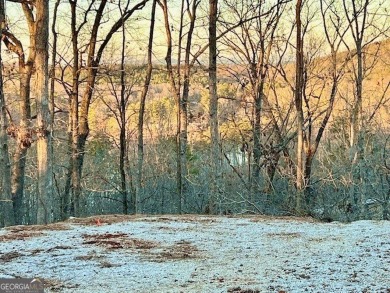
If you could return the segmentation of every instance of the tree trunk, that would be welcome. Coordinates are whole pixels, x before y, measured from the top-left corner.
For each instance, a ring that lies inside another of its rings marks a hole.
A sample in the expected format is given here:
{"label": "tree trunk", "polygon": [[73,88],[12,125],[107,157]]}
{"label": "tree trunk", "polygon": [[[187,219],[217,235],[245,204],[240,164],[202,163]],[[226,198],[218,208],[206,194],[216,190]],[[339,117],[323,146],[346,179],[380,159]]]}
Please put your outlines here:
{"label": "tree trunk", "polygon": [[[49,72],[50,79],[49,100],[49,107],[51,126],[51,132],[50,136],[53,137],[54,127],[55,101],[55,88],[56,68],[57,64],[56,60],[57,52],[57,46],[58,34],[56,30],[58,8],[61,0],[56,0],[53,11],[53,17],[51,29],[52,33],[53,40],[51,54],[51,64]],[[53,221],[63,220],[62,209],[63,211],[63,205],[62,198],[58,198],[54,199],[54,185],[53,187],[53,197],[52,201],[53,213]],[[50,147],[50,154],[52,161],[51,160],[53,170],[54,160],[53,154],[54,150],[53,142],[51,142]],[[52,171],[53,181],[55,179],[54,175],[54,171]]]}
{"label": "tree trunk", "polygon": [[253,160],[254,160],[253,164],[251,180],[251,194],[249,200],[253,201],[254,197],[259,194],[260,190],[260,161],[262,153],[261,146],[261,117],[262,107],[263,85],[264,81],[258,81],[258,75],[257,71],[255,75],[256,81],[256,88],[254,98],[254,112],[253,135]]}
{"label": "tree trunk", "polygon": [[355,85],[356,89],[354,106],[352,110],[350,133],[350,157],[352,165],[352,174],[353,182],[350,193],[350,200],[352,204],[355,216],[363,218],[366,216],[365,206],[365,192],[362,190],[359,191],[358,186],[361,186],[362,180],[361,172],[362,172],[361,160],[364,156],[363,135],[361,127],[362,119],[362,101],[363,79],[363,56],[361,40],[357,40],[356,45],[357,71],[355,74]]}
{"label": "tree trunk", "polygon": [[368,7],[371,1],[367,0],[359,2],[352,1],[352,16],[349,15],[349,10],[346,1],[343,2],[344,8],[347,18],[350,23],[349,27],[352,35],[356,51],[357,64],[357,68],[353,68],[354,72],[353,73],[355,85],[355,99],[351,115],[350,136],[350,152],[351,168],[353,184],[351,185],[350,194],[350,203],[352,206],[355,218],[359,216],[363,218],[366,216],[365,194],[365,190],[359,190],[358,186],[364,187],[362,171],[363,173],[362,159],[364,156],[364,138],[362,130],[363,126],[362,111],[362,100],[364,73],[364,60],[363,43],[365,40],[365,32],[368,27],[373,25],[367,22],[370,21]]}
{"label": "tree trunk", "polygon": [[38,171],[38,177],[37,224],[46,224],[52,222],[53,210],[53,197],[51,151],[51,125],[49,107],[49,99],[48,82],[49,78],[48,63],[48,51],[49,25],[49,0],[36,0],[36,54],[35,58],[36,80],[37,126],[37,149]]}
{"label": "tree trunk", "polygon": [[[163,11],[164,17],[164,22],[167,40],[167,50],[165,59],[171,88],[174,93],[175,101],[177,109],[177,117],[176,140],[176,183],[178,199],[176,207],[177,212],[182,213],[183,184],[185,180],[183,172],[185,166],[182,165],[183,157],[187,156],[186,155],[186,151],[184,150],[182,138],[186,139],[186,135],[182,137],[182,127],[183,123],[182,118],[186,119],[186,115],[183,111],[183,106],[181,98],[181,86],[180,73],[179,69],[181,60],[178,60],[178,74],[177,79],[175,79],[172,62],[172,50],[173,52],[172,43],[173,43],[172,38],[171,26],[169,20],[169,13],[167,4],[167,0],[163,0],[158,2]],[[181,43],[182,36],[179,34],[179,39]],[[178,57],[181,56],[179,51]],[[185,165],[186,163],[186,159],[184,159]],[[182,33],[182,28],[179,32]]]}
{"label": "tree trunk", "polygon": [[[179,104],[180,126],[179,136],[180,144],[180,148],[179,152],[180,156],[181,177],[180,208],[181,213],[183,209],[187,200],[188,184],[189,183],[187,178],[188,172],[187,163],[188,133],[188,104],[190,84],[191,67],[190,62],[193,32],[194,32],[196,17],[197,8],[200,2],[197,0],[192,1],[192,8],[188,7],[190,19],[190,25],[189,29],[187,33],[187,40],[186,44],[184,66],[183,87],[183,91],[181,99]],[[180,41],[182,37],[182,31],[179,35]],[[180,77],[180,70],[178,74]],[[180,56],[178,59],[180,60]]]}
{"label": "tree trunk", "polygon": [[20,79],[19,90],[21,101],[21,119],[19,127],[16,134],[16,142],[15,151],[13,157],[13,163],[11,177],[11,187],[15,219],[15,224],[23,224],[25,216],[24,194],[25,172],[27,152],[32,143],[32,136],[30,126],[31,115],[30,98],[30,85],[32,73],[32,62],[27,65],[19,65],[19,71],[21,74]]}
{"label": "tree trunk", "polygon": [[303,158],[303,125],[304,121],[302,105],[303,85],[303,46],[302,29],[301,16],[302,0],[297,0],[296,7],[296,71],[295,100],[295,104],[297,116],[297,148],[296,187],[297,191],[296,200],[296,211],[300,213],[304,212],[304,208],[303,204],[304,200],[304,181]]}
{"label": "tree trunk", "polygon": [[358,141],[360,126],[360,117],[362,110],[362,95],[363,73],[363,55],[361,43],[358,41],[356,45],[356,55],[358,66],[356,74],[355,87],[356,85],[355,102],[352,112],[351,119],[350,136],[351,158],[353,163],[357,163],[359,153],[358,150],[359,144],[358,146],[359,139]]}
{"label": "tree trunk", "polygon": [[136,187],[135,208],[135,212],[138,213],[140,212],[140,205],[141,199],[143,192],[143,183],[142,185],[143,177],[143,172],[144,150],[144,137],[143,132],[145,107],[146,99],[150,84],[153,67],[152,65],[153,43],[154,28],[155,22],[156,0],[153,0],[151,16],[151,21],[149,34],[148,53],[148,64],[143,89],[141,95],[140,107],[139,111],[138,124],[138,137],[137,160],[137,170]]}
{"label": "tree trunk", "polygon": [[[10,163],[8,149],[8,141],[7,132],[8,122],[6,110],[6,106],[4,94],[3,89],[2,62],[1,53],[0,55],[0,124],[0,187],[1,191],[0,196],[0,227],[9,226],[14,224],[15,220],[13,212],[12,196],[11,189],[11,176]],[[4,0],[0,0],[0,35],[2,40],[3,33],[3,29],[5,26],[5,11]],[[1,46],[2,42],[0,42],[0,53],[3,46]]]}
{"label": "tree trunk", "polygon": [[125,163],[128,161],[126,132],[127,128],[126,103],[126,96],[125,98],[126,90],[126,86],[125,82],[126,74],[125,58],[126,50],[126,39],[125,26],[123,22],[122,27],[122,38],[121,59],[121,63],[120,67],[121,71],[120,76],[121,81],[120,100],[120,144],[120,150],[119,163],[120,175],[121,187],[123,214],[128,214],[129,210],[128,201],[127,176]]}
{"label": "tree trunk", "polygon": [[216,205],[219,198],[220,186],[220,162],[219,139],[218,112],[217,82],[217,43],[216,28],[218,4],[218,0],[209,0],[209,95],[210,99],[209,112],[210,126],[211,148],[210,156],[211,164],[211,182],[208,207],[210,214],[216,213],[217,209]]}
{"label": "tree trunk", "polygon": [[31,90],[30,85],[34,66],[36,43],[36,29],[33,11],[33,7],[27,3],[21,2],[21,7],[24,13],[28,27],[29,39],[29,48],[27,60],[25,51],[21,42],[9,31],[3,31],[3,40],[8,49],[18,56],[19,76],[20,117],[20,121],[19,126],[11,125],[10,135],[16,140],[11,177],[11,188],[13,203],[16,224],[22,224],[25,218],[24,199],[24,181],[26,161],[27,151],[33,142],[32,131],[30,127],[31,116],[30,93]]}
{"label": "tree trunk", "polygon": [[70,215],[79,216],[79,198],[81,190],[81,184],[78,169],[79,155],[79,106],[78,108],[79,100],[79,90],[80,66],[78,44],[78,32],[76,26],[76,3],[71,1],[71,20],[72,42],[73,61],[72,68],[72,88],[70,98],[70,102],[69,121],[70,125],[69,130],[69,140],[70,152],[68,177],[67,182],[69,182],[69,189],[65,187],[64,202],[64,214],[66,218]]}

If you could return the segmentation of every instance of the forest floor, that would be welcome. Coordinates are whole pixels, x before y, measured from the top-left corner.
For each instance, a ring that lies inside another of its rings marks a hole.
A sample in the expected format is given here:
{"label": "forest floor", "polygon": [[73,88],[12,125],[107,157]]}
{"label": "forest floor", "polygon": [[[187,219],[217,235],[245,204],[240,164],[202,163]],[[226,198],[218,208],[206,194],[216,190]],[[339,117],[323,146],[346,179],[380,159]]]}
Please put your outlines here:
{"label": "forest floor", "polygon": [[71,220],[45,226],[15,226],[0,230],[0,278],[39,277],[44,279],[49,292],[163,292],[380,292],[390,292],[390,222],[360,221],[348,224],[338,223],[321,223],[307,218],[276,218],[259,216],[241,217],[197,216],[193,215],[177,216],[134,216],[110,215]]}

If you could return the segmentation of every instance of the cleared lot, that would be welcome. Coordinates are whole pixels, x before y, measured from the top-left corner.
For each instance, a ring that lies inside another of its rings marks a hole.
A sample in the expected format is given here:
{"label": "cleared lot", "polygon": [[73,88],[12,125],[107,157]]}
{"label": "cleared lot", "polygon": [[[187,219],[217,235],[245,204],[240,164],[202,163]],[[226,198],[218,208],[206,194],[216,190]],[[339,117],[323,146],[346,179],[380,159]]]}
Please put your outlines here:
{"label": "cleared lot", "polygon": [[166,216],[125,216],[114,215],[82,219],[75,219],[47,226],[18,226],[0,230],[0,277],[40,277],[45,279],[49,291],[70,292],[356,292],[390,292],[390,222],[361,221],[349,224],[335,223],[319,223],[309,219],[295,218],[246,217]]}

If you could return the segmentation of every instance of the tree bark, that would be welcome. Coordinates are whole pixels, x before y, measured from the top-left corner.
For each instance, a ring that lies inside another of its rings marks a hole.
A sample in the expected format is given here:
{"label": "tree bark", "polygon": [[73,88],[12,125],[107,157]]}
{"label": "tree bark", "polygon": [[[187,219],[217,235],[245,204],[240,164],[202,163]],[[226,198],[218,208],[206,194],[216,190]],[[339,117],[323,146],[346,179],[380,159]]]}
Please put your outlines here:
{"label": "tree bark", "polygon": [[[55,136],[54,135],[54,125],[55,103],[55,87],[56,69],[57,63],[56,59],[57,55],[57,50],[58,34],[56,30],[58,9],[61,0],[56,0],[53,11],[53,16],[51,29],[53,40],[51,54],[51,63],[49,74],[50,78],[49,101],[49,107],[51,126],[51,137]],[[64,206],[63,199],[58,192],[58,198],[54,201],[54,185],[53,188],[53,202],[52,200],[53,208],[53,221],[64,220],[63,210]],[[54,165],[54,159],[53,155],[54,149],[53,142],[51,142],[50,147],[50,154],[52,161],[52,169]],[[52,171],[53,181],[55,178],[53,169]]]}
{"label": "tree bark", "polygon": [[303,49],[302,26],[301,18],[302,0],[297,0],[296,7],[296,73],[295,96],[295,103],[297,118],[297,150],[296,185],[297,192],[296,199],[296,211],[299,213],[304,212],[304,208],[303,204],[304,200],[304,181],[303,158],[303,126],[304,120],[302,104],[303,86]]}
{"label": "tree bark", "polygon": [[217,200],[219,199],[220,185],[220,162],[219,139],[218,110],[217,83],[217,40],[216,29],[218,5],[218,0],[209,0],[209,95],[210,99],[209,112],[211,147],[210,157],[211,163],[211,181],[208,208],[210,214],[215,214],[217,211]]}
{"label": "tree bark", "polygon": [[76,20],[77,16],[76,9],[76,3],[72,1],[70,2],[71,8],[71,21],[72,43],[73,62],[72,67],[72,87],[70,99],[69,124],[70,122],[69,134],[70,158],[68,176],[69,187],[65,188],[64,201],[64,209],[63,213],[66,218],[70,215],[79,215],[79,197],[81,190],[81,176],[79,176],[79,169],[78,165],[80,156],[79,149],[79,106],[78,108],[79,100],[79,90],[80,68],[78,41],[78,35],[79,31],[76,26]]}
{"label": "tree bark", "polygon": [[51,125],[49,107],[49,99],[48,82],[49,78],[48,63],[48,55],[49,23],[49,0],[37,0],[35,4],[36,8],[36,54],[35,58],[36,80],[37,129],[37,150],[38,174],[37,224],[46,224],[52,222],[53,214],[53,197],[51,147]]}
{"label": "tree bark", "polygon": [[[121,185],[120,189],[122,197],[122,203],[123,214],[128,214],[129,210],[128,199],[127,176],[126,171],[126,162],[128,162],[127,147],[127,138],[126,133],[127,127],[127,121],[126,110],[127,106],[126,99],[126,86],[125,82],[126,74],[126,66],[125,62],[126,52],[126,38],[125,25],[123,22],[122,27],[122,44],[121,53],[120,78],[121,82],[120,99],[119,105],[120,117],[120,136],[119,149],[120,147],[119,163],[120,179]],[[122,9],[119,3],[119,7],[122,14]]]}
{"label": "tree bark", "polygon": [[21,7],[24,13],[27,22],[29,34],[29,51],[27,59],[22,43],[14,35],[8,31],[3,31],[4,36],[3,40],[7,48],[18,56],[19,84],[20,112],[20,121],[18,126],[12,125],[11,135],[16,141],[15,150],[13,156],[11,172],[11,188],[15,221],[16,224],[22,224],[26,222],[26,207],[24,204],[24,186],[25,172],[27,152],[33,142],[31,124],[31,107],[30,103],[31,79],[33,73],[35,56],[35,22],[32,8],[26,3],[21,3]]}
{"label": "tree bark", "polygon": [[[252,170],[251,183],[251,195],[249,199],[252,203],[254,195],[259,194],[260,186],[260,161],[262,153],[261,146],[261,123],[262,105],[263,87],[264,81],[260,81],[256,80],[255,90],[254,97],[254,111],[253,134],[253,159],[254,161]],[[258,80],[258,74],[256,68],[255,70],[256,72],[254,77]]]}
{"label": "tree bark", "polygon": [[[10,162],[8,150],[8,141],[7,132],[8,122],[6,110],[6,105],[3,88],[3,74],[2,57],[0,53],[0,185],[1,190],[0,195],[0,227],[10,226],[14,224],[15,220],[13,210],[11,187],[11,175]],[[3,34],[3,29],[5,26],[5,11],[4,0],[0,0],[0,35],[2,40]],[[0,42],[0,52],[2,48],[2,42]]]}

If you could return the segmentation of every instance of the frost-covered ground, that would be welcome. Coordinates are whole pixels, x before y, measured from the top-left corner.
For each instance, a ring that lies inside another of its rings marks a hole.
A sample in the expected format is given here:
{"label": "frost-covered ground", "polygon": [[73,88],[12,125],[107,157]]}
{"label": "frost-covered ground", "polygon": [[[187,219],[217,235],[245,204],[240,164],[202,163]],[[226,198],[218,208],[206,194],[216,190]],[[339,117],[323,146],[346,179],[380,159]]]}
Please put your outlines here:
{"label": "frost-covered ground", "polygon": [[390,292],[390,222],[359,221],[350,224],[334,223],[320,223],[307,219],[254,217],[158,216],[140,217],[116,215],[72,220],[47,226],[19,226],[0,230],[0,277],[40,277],[45,279],[49,291],[70,292],[269,292]]}

